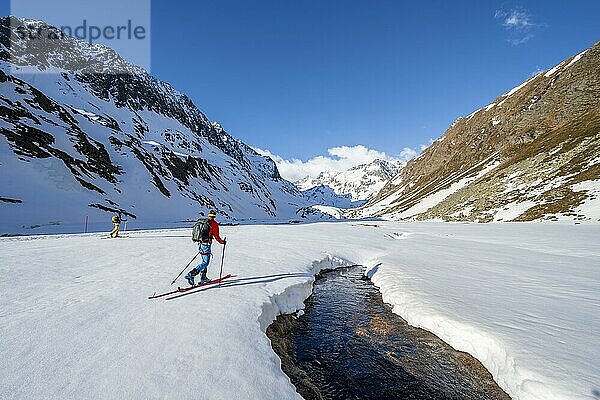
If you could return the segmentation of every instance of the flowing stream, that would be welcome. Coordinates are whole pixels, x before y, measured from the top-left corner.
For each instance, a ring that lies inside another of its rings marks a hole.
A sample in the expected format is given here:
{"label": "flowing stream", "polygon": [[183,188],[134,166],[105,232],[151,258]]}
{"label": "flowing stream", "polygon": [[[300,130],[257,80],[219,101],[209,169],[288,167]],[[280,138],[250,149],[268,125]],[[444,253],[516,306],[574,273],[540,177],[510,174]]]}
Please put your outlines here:
{"label": "flowing stream", "polygon": [[363,268],[357,266],[322,273],[315,282],[312,295],[306,302],[305,314],[297,318],[291,315],[282,315],[268,328],[267,333],[274,349],[282,361],[282,369],[290,378],[299,393],[307,399],[511,399],[494,381],[488,371],[475,359],[467,353],[457,351],[429,332],[409,325],[400,317],[392,313],[390,306],[383,303],[381,295],[375,286],[363,276]]}

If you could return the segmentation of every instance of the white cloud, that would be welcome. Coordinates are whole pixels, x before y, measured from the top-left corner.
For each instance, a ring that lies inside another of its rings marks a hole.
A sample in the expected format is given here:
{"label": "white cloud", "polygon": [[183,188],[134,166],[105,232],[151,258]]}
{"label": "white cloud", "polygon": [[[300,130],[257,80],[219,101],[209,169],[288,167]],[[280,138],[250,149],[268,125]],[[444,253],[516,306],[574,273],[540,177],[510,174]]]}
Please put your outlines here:
{"label": "white cloud", "polygon": [[390,161],[407,161],[417,155],[416,151],[407,147],[403,149],[398,156],[390,156],[383,152],[368,148],[362,145],[354,146],[341,146],[328,149],[328,156],[316,156],[306,161],[298,159],[287,160],[266,150],[254,148],[259,154],[267,156],[274,160],[282,177],[293,182],[308,176],[313,177],[317,177],[320,173],[325,171],[336,172],[344,171],[359,165],[369,163],[376,159],[382,159]]}
{"label": "white cloud", "polygon": [[510,39],[507,39],[508,42],[514,46],[516,46],[525,43],[535,36],[532,34],[528,34],[517,38]]}
{"label": "white cloud", "polygon": [[400,153],[400,159],[404,161],[407,161],[411,159],[416,157],[418,154],[414,149],[407,147],[405,147]]}
{"label": "white cloud", "polygon": [[508,12],[502,11],[496,11],[495,17],[503,19],[503,26],[510,29],[523,29],[535,25],[531,22],[529,14],[522,8],[516,8]]}
{"label": "white cloud", "polygon": [[538,65],[537,64],[535,70],[530,73],[530,74],[526,77],[531,78],[539,74],[540,73],[545,71],[545,69],[543,69]]}
{"label": "white cloud", "polygon": [[435,141],[434,139],[430,138],[427,144],[421,144],[420,147],[420,152],[422,152],[424,151],[434,143]]}
{"label": "white cloud", "polygon": [[500,20],[502,25],[509,34],[507,41],[514,46],[525,43],[535,36],[531,31],[538,26],[538,25],[532,21],[530,14],[524,9],[520,7],[517,7],[509,11],[501,10],[497,10],[494,15],[495,19]]}

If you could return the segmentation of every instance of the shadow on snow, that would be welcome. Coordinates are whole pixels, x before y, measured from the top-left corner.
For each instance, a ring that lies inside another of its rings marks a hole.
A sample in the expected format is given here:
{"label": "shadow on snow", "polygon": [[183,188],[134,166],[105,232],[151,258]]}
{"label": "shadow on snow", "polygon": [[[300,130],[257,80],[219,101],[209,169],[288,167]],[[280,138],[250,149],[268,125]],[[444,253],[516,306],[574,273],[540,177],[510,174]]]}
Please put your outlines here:
{"label": "shadow on snow", "polygon": [[233,279],[224,281],[219,284],[216,284],[200,288],[196,290],[184,293],[167,298],[166,300],[172,300],[201,292],[218,288],[224,288],[257,284],[262,284],[269,283],[283,279],[303,277],[313,277],[313,274],[303,273],[283,273],[281,274],[277,274]]}

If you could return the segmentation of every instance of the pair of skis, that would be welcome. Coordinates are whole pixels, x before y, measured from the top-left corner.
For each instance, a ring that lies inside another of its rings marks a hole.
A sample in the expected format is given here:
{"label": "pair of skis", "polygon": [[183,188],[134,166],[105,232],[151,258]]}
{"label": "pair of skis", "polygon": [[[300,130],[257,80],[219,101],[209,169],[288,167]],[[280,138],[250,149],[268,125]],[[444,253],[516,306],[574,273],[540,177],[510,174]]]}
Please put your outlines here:
{"label": "pair of skis", "polygon": [[[223,247],[223,251],[221,261],[220,275],[218,279],[211,280],[207,282],[201,283],[196,284],[186,288],[179,287],[175,290],[159,294],[154,293],[153,295],[148,297],[148,299],[153,299],[167,296],[185,292],[201,287],[219,283],[226,279],[232,277],[231,273],[225,276],[222,276],[224,257],[225,256],[226,238]],[[178,279],[194,260],[200,253],[199,251],[190,261],[179,274],[171,283],[171,285]]]}
{"label": "pair of skis", "polygon": [[153,299],[186,292],[194,289],[219,283],[226,279],[230,278],[234,275],[229,274],[225,276],[217,279],[207,281],[209,282],[200,283],[184,288],[179,287],[175,290],[159,294],[154,294],[147,299]]}

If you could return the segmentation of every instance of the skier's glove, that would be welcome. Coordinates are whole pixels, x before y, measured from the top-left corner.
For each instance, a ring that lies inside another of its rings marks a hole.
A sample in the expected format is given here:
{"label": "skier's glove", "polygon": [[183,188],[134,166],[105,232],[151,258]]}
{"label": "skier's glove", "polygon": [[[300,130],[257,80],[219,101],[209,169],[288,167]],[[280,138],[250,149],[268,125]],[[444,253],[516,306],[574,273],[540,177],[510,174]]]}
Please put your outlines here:
{"label": "skier's glove", "polygon": [[225,237],[223,240],[223,245],[226,245],[227,241],[227,240]]}

